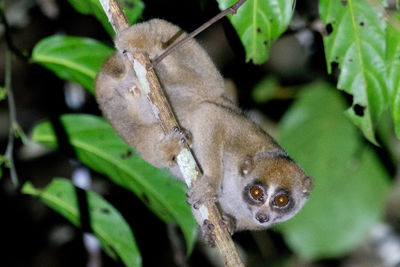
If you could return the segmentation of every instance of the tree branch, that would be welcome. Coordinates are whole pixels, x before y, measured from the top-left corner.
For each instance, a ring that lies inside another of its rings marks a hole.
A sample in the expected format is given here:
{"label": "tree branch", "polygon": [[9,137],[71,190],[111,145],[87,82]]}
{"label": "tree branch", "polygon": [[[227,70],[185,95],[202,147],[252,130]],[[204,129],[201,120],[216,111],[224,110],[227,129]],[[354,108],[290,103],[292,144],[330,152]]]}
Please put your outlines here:
{"label": "tree branch", "polygon": [[156,65],[177,48],[187,41],[188,40],[193,38],[198,34],[209,27],[222,18],[229,14],[236,14],[237,11],[239,7],[247,1],[248,0],[238,0],[235,4],[228,8],[224,10],[215,16],[199,27],[194,31],[179,41],[171,45],[160,55],[153,59],[152,60],[152,68]]}
{"label": "tree branch", "polygon": [[[140,53],[132,54],[126,52],[129,59],[141,84],[142,89],[146,95],[152,107],[154,114],[159,120],[165,134],[180,127],[173,113],[169,103],[162,89],[156,74],[151,68],[152,64],[147,54]],[[226,266],[244,266],[240,258],[229,233],[227,229],[221,226],[221,216],[218,209],[215,204],[211,202],[207,202],[197,210],[193,210],[201,217],[203,221],[208,220],[214,225],[214,233],[216,237],[215,242],[217,247]],[[178,164],[188,187],[194,182],[200,179],[202,175],[199,167],[189,147],[187,146],[181,150],[177,158]],[[121,31],[130,26],[121,8],[116,0],[99,0],[111,23],[117,34]],[[243,0],[237,2],[244,2]]]}

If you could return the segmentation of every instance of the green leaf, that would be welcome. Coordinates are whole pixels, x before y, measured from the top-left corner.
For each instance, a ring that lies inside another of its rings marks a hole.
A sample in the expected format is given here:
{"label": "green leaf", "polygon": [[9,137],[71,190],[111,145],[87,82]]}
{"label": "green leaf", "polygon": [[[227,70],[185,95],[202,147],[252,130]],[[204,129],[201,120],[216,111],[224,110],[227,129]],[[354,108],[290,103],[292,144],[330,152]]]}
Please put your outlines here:
{"label": "green leaf", "polygon": [[[319,7],[320,15],[322,20],[327,27],[328,35],[324,37],[324,43],[328,72],[331,73],[331,63],[337,63],[340,70],[340,74],[337,87],[354,96],[352,107],[347,110],[347,114],[351,119],[363,132],[367,139],[376,144],[374,133],[375,124],[382,112],[387,106],[386,77],[385,48],[385,34],[386,24],[383,18],[383,8],[379,5],[374,5],[364,0],[321,0]],[[384,0],[378,0],[381,4]]]}
{"label": "green leaf", "polygon": [[103,61],[113,52],[113,49],[95,40],[88,38],[75,37],[58,35],[54,35],[41,40],[35,47],[32,54],[32,61],[41,64],[52,71],[61,78],[79,83],[93,93],[94,93],[94,79],[97,73],[100,69]]}
{"label": "green leaf", "polygon": [[[120,257],[123,262],[128,266],[141,266],[141,257],[132,232],[129,226],[117,209],[96,193],[90,191],[86,191],[88,206],[90,213],[90,220],[94,235],[98,238],[105,251],[115,251]],[[37,189],[29,182],[25,183],[22,189],[22,193],[38,196],[42,202],[63,216],[76,226],[80,228],[80,217],[78,201],[75,187],[69,180],[62,178],[56,178],[44,189]]]}
{"label": "green leaf", "polygon": [[281,124],[280,143],[314,180],[314,187],[309,200],[303,209],[291,220],[281,225],[279,229],[283,232],[285,238],[290,247],[304,258],[311,259],[341,256],[350,250],[358,246],[365,238],[370,229],[380,218],[389,184],[388,174],[371,147],[364,143],[358,134],[357,130],[344,114],[345,104],[339,93],[329,85],[318,83],[307,87],[300,95],[298,99],[284,117]]}
{"label": "green leaf", "polygon": [[[274,42],[285,30],[289,24],[293,13],[293,0],[247,0],[239,9],[237,14],[228,16],[230,20],[237,32],[246,51],[246,60],[247,62],[251,60],[254,64],[260,64],[266,61],[269,56],[269,50]],[[220,10],[223,10],[231,6],[238,1],[234,0],[217,0]]]}
{"label": "green leaf", "polygon": [[[111,36],[116,35],[101,5],[99,0],[69,0],[70,4],[79,12],[83,14],[92,15],[96,17]],[[144,3],[140,0],[123,0],[125,1],[120,1],[120,3],[130,24],[134,24],[142,14],[144,7]]]}
{"label": "green leaf", "polygon": [[[163,169],[157,169],[146,162],[118,137],[114,132],[110,125],[103,119],[95,116],[82,114],[62,115],[61,120],[69,137],[69,141],[74,148],[79,160],[95,170],[106,175],[116,183],[121,186],[132,191],[160,218],[167,223],[177,222],[181,228],[186,239],[189,253],[192,251],[195,240],[197,229],[197,225],[190,210],[190,206],[186,204],[185,187],[181,182],[171,176],[167,170]],[[53,129],[49,122],[45,122],[36,126],[33,132],[33,140],[54,148],[58,144]]]}
{"label": "green leaf", "polygon": [[264,103],[270,100],[275,98],[279,89],[279,84],[276,78],[272,77],[268,77],[255,84],[257,85],[253,88],[252,95],[253,100],[257,103]]}
{"label": "green leaf", "polygon": [[400,14],[396,13],[390,18],[387,31],[386,42],[387,46],[386,55],[386,59],[388,63],[388,82],[389,94],[391,106],[391,110],[394,122],[395,130],[397,137],[400,138],[400,78],[399,80],[400,74]]}

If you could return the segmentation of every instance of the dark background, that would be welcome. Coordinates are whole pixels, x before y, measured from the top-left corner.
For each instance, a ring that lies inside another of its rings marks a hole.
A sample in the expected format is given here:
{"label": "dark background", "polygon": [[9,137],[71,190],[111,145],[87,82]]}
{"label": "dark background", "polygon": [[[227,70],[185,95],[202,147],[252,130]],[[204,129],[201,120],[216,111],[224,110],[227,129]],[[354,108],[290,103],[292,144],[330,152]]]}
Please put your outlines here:
{"label": "dark background", "polygon": [[[251,90],[260,79],[268,75],[277,76],[282,86],[300,85],[320,79],[334,82],[334,77],[327,76],[323,52],[322,37],[311,25],[317,18],[317,1],[304,0],[297,3],[295,17],[300,26],[292,25],[271,50],[270,60],[259,67],[245,62],[243,48],[236,33],[227,19],[220,21],[204,32],[197,38],[214,60],[224,77],[232,79],[237,86],[240,106],[246,110],[257,108],[266,115],[273,126],[291,104],[291,99],[270,101],[266,104],[256,104],[251,97]],[[0,181],[0,237],[3,247],[0,251],[0,266],[86,266],[88,255],[82,241],[82,231],[32,197],[20,194],[11,183],[8,170],[4,170],[3,177]],[[183,251],[172,246],[172,236],[182,239],[178,228],[167,226],[154,215],[132,193],[113,184],[107,178],[92,172],[93,188],[100,193],[120,211],[131,227],[142,255],[144,266],[207,266],[212,264],[201,242],[196,245],[195,251],[188,261],[179,258]],[[5,6],[17,14],[6,12],[10,27],[8,32],[14,46],[20,51],[29,54],[37,42],[43,38],[58,33],[95,38],[112,46],[112,40],[95,18],[78,14],[66,1],[36,0],[8,0]],[[25,59],[14,56],[12,66],[12,86],[17,112],[17,120],[27,134],[40,121],[57,118],[60,114],[78,112],[101,115],[94,98],[88,92],[82,106],[75,110],[67,106],[65,99],[65,81],[59,79],[50,71]],[[280,235],[272,231],[244,232],[235,234],[234,238],[248,255],[250,266],[265,266],[270,263],[276,266],[286,263],[290,266],[352,266],[354,255],[339,259],[321,261],[307,264],[296,258],[286,246]],[[21,184],[29,179],[36,186],[46,186],[54,176],[70,178],[77,164],[68,149],[49,152],[26,151],[22,146],[21,139],[16,139],[15,164]],[[145,8],[142,20],[161,18],[172,22],[190,32],[219,12],[215,0],[190,0],[145,0]],[[0,153],[6,150],[9,127],[7,99],[0,102]],[[4,53],[6,45],[5,31],[3,27],[0,43],[0,84],[4,84]],[[101,258],[103,266],[120,266],[102,252]],[[58,9],[58,14],[52,18],[42,8],[54,4]],[[299,33],[306,33],[310,42],[308,45],[299,41]],[[18,22],[18,15],[26,22]]]}

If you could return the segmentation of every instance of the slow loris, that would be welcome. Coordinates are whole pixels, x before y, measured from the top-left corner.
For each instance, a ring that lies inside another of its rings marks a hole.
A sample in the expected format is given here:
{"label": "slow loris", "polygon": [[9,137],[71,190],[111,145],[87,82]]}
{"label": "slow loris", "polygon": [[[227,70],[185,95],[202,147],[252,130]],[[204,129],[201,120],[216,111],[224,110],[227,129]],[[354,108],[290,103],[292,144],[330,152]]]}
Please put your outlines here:
{"label": "slow loris", "polygon": [[[242,113],[240,109],[224,95],[224,84],[223,79],[206,52],[196,41],[190,40],[170,54],[154,67],[180,125],[186,130],[183,135],[192,142],[191,147],[205,175],[188,190],[188,201],[195,207],[209,200],[217,202],[223,214],[232,219],[233,230],[250,229],[262,229],[291,218],[302,208],[312,188],[312,181],[303,171],[272,138]],[[157,119],[153,114],[145,94],[141,93],[140,84],[124,53],[115,53],[106,60],[96,79],[95,85],[98,102],[103,112],[117,133],[147,161],[158,168],[167,167],[179,179],[184,180],[174,159],[180,149],[181,132],[173,132],[165,136]],[[182,33],[179,39],[187,35],[174,25],[159,18],[131,26],[116,37],[116,45],[119,51],[147,52],[151,59],[162,53],[165,49],[170,39]]]}

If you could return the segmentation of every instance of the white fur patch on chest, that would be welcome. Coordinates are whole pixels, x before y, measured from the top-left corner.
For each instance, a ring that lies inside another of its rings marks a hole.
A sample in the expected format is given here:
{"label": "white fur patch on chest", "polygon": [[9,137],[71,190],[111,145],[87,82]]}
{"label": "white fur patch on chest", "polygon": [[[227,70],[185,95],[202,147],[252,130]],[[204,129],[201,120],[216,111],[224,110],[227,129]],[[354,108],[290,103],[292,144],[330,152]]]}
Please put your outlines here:
{"label": "white fur patch on chest", "polygon": [[228,214],[237,219],[240,218],[251,218],[252,216],[251,212],[248,208],[246,204],[243,199],[243,186],[239,181],[244,178],[238,176],[236,169],[225,166],[225,170],[219,190],[219,201],[221,208],[223,212]]}

